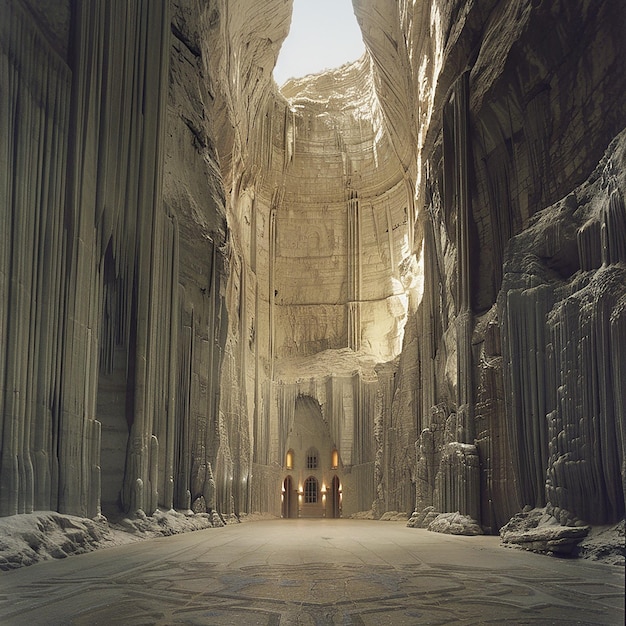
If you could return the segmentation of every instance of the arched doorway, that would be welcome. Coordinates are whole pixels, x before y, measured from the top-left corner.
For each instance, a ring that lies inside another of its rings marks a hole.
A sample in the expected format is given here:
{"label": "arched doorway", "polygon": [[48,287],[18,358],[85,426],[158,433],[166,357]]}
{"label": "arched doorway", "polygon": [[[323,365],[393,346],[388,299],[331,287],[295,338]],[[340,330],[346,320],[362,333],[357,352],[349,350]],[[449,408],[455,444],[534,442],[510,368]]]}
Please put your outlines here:
{"label": "arched doorway", "polygon": [[335,475],[332,480],[331,487],[331,516],[334,518],[339,518],[341,515],[341,508],[340,495],[341,497],[340,482],[338,476]]}
{"label": "arched doorway", "polygon": [[320,489],[320,483],[315,476],[309,475],[304,482],[303,486],[302,495],[299,513],[300,517],[311,518],[309,517],[320,518],[325,517],[325,500],[322,496],[322,492]]}
{"label": "arched doorway", "polygon": [[[341,493],[340,478],[342,470],[342,464],[336,442],[332,438],[328,422],[324,419],[322,407],[317,399],[307,395],[299,395],[296,399],[293,414],[284,443],[283,476],[291,476],[291,493],[287,494],[287,487],[283,477],[281,511],[283,517],[323,518],[341,517]],[[337,476],[333,492],[333,476]]]}
{"label": "arched doorway", "polygon": [[297,517],[297,497],[293,485],[292,476],[287,476],[284,480],[282,491],[282,507],[281,514],[283,518],[293,518]]}

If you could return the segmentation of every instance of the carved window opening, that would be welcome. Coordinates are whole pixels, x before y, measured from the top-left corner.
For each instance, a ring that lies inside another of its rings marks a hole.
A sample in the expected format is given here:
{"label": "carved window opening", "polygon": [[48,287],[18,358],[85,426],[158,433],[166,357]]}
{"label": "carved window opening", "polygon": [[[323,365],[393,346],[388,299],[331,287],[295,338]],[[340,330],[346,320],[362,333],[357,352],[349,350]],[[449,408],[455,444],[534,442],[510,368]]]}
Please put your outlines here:
{"label": "carved window opening", "polygon": [[286,468],[289,470],[293,469],[294,457],[294,453],[292,449],[291,449],[287,452],[286,457],[286,462],[285,460]]}
{"label": "carved window opening", "polygon": [[313,504],[318,502],[318,482],[316,478],[311,476],[306,479],[304,487],[304,498],[305,504]]}
{"label": "carved window opening", "polygon": [[339,456],[338,451],[335,447],[332,451],[331,456],[331,469],[336,469],[338,468],[339,460]]}
{"label": "carved window opening", "polygon": [[319,456],[317,450],[312,448],[307,451],[306,458],[306,469],[317,469],[319,465]]}

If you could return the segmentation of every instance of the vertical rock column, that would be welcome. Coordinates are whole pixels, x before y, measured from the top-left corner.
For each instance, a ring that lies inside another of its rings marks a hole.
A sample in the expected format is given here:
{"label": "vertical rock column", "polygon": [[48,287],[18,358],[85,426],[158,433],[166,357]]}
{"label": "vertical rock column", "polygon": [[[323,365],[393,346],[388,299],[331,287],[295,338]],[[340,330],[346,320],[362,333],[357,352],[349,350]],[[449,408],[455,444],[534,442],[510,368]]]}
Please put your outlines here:
{"label": "vertical rock column", "polygon": [[444,448],[436,481],[436,495],[439,501],[438,508],[443,512],[461,511],[476,520],[480,520],[480,497],[478,452],[474,444],[472,359],[471,344],[473,320],[471,308],[470,253],[470,232],[471,208],[469,186],[469,72],[465,72],[456,81],[444,115],[444,158],[452,159],[452,163],[444,163],[447,177],[446,187],[447,203],[451,202],[456,216],[457,282],[456,309],[457,389],[457,413],[451,417],[454,428],[447,428],[452,439]]}
{"label": "vertical rock column", "polygon": [[[617,439],[616,443],[622,491],[622,493],[626,484],[626,422],[624,418],[626,414],[626,360],[620,350],[612,350],[612,362],[614,377],[614,384],[613,388],[615,407]],[[626,345],[626,297],[622,297],[612,314],[610,328],[611,336],[610,340],[612,346],[621,346]]]}
{"label": "vertical rock column", "polygon": [[546,346],[548,342],[545,324],[546,316],[553,304],[552,288],[546,284],[528,289],[512,290],[508,292],[504,314],[505,326],[503,353],[506,365],[505,392],[507,403],[508,429],[513,435],[510,443],[522,499],[522,505],[540,507],[545,505],[544,487],[548,453],[548,427],[546,416],[548,411],[546,357]]}
{"label": "vertical rock column", "polygon": [[139,42],[139,52],[144,55],[144,88],[141,99],[145,132],[142,136],[142,157],[139,173],[138,206],[139,216],[138,282],[134,421],[131,428],[123,495],[124,509],[131,511],[142,509],[152,514],[158,503],[157,487],[149,478],[158,474],[158,442],[153,441],[154,413],[153,395],[157,385],[158,359],[159,355],[157,331],[159,301],[158,282],[161,269],[160,256],[161,235],[163,226],[162,191],[163,138],[165,125],[165,110],[169,56],[169,34],[170,28],[168,2],[141,2],[138,14],[144,22],[145,38]]}
{"label": "vertical rock column", "polygon": [[64,361],[59,434],[59,510],[92,515],[92,495],[99,487],[86,477],[93,474],[98,462],[89,451],[99,449],[98,444],[87,447],[84,432],[99,433],[87,423],[96,418],[99,343],[103,313],[102,259],[109,245],[117,277],[123,277],[123,299],[128,305],[128,319],[113,321],[128,329],[128,384],[131,399],[125,410],[130,429],[122,501],[124,509],[153,511],[165,489],[162,466],[171,462],[159,458],[169,447],[157,437],[167,436],[161,414],[155,422],[154,414],[165,410],[166,395],[155,392],[168,386],[171,342],[169,315],[173,289],[172,224],[166,219],[161,200],[162,145],[169,51],[169,6],[167,2],[104,2],[76,3],[74,15],[71,160],[69,167],[66,223],[68,267],[66,274]]}
{"label": "vertical rock column", "polygon": [[0,516],[56,507],[58,416],[59,383],[62,371],[59,355],[62,351],[61,321],[64,309],[64,210],[71,72],[65,63],[50,46],[17,2],[0,0],[0,215]]}
{"label": "vertical rock column", "polygon": [[496,319],[492,319],[487,325],[485,336],[480,355],[479,376],[475,421],[476,427],[476,441],[481,463],[481,524],[493,532],[503,526],[523,505],[520,500],[517,476],[510,451],[513,438],[509,434],[509,424],[505,418],[506,414],[504,396],[504,365],[501,346],[501,329]]}
{"label": "vertical rock column", "polygon": [[470,250],[469,236],[471,213],[469,182],[469,71],[457,79],[449,106],[453,108],[453,133],[455,161],[455,175],[454,184],[456,209],[457,287],[457,414],[460,426],[460,441],[468,443],[473,440],[473,394],[471,338],[473,320],[471,311]]}
{"label": "vertical rock column", "polygon": [[277,207],[276,202],[277,198],[274,198],[270,212],[269,219],[270,224],[269,229],[269,270],[268,272],[269,286],[268,292],[269,296],[268,330],[269,344],[268,349],[269,371],[269,380],[273,381],[273,375],[276,345],[276,336],[275,332],[276,322],[276,263],[277,241],[276,211]]}

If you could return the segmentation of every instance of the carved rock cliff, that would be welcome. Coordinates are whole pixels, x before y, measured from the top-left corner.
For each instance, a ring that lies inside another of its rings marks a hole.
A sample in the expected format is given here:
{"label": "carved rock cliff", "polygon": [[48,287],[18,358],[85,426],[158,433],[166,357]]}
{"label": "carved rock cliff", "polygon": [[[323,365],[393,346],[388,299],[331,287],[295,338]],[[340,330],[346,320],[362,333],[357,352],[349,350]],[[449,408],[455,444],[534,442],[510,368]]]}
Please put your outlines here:
{"label": "carved rock cliff", "polygon": [[291,2],[285,0],[57,1],[0,0],[0,159],[0,516],[48,509],[87,516],[174,508],[216,511],[227,517],[257,511],[286,515],[323,510],[299,506],[306,477],[320,481],[327,514],[416,510],[416,519],[460,520],[494,533],[525,507],[543,509],[561,525],[614,523],[624,515],[625,313],[626,220],[624,6],[609,0],[431,0],[427,2],[352,0],[367,50],[361,59],[324,74],[289,80],[279,91],[271,75],[290,20]]}

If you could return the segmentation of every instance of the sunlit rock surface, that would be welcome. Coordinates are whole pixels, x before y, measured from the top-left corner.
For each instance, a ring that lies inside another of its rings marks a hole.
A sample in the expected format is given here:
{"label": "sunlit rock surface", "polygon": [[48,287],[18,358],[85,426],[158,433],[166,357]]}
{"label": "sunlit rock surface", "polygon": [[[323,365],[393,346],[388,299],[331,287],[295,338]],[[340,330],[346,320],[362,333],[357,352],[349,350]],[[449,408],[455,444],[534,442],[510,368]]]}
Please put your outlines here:
{"label": "sunlit rock surface", "polygon": [[559,523],[614,524],[624,516],[625,317],[626,245],[624,6],[610,0],[393,2],[353,0],[366,47],[364,57],[323,75],[292,79],[279,92],[271,74],[289,26],[291,3],[283,0],[147,0],[137,3],[0,0],[0,165],[0,419],[0,516],[46,509],[90,517],[176,508],[230,517],[258,511],[284,516],[408,512],[425,519],[442,514],[471,519],[493,535],[524,507],[543,509]]}

